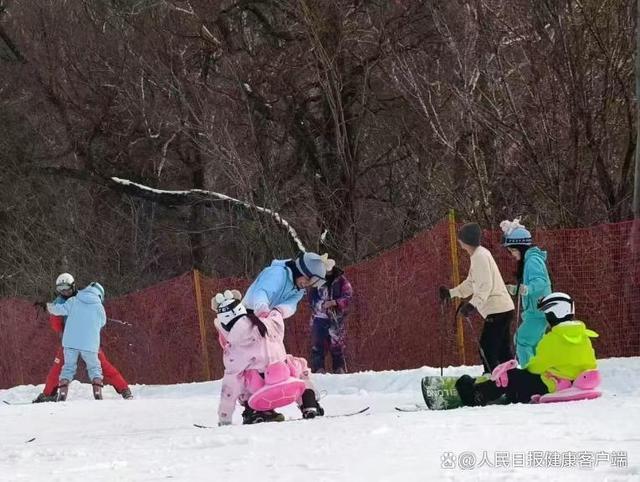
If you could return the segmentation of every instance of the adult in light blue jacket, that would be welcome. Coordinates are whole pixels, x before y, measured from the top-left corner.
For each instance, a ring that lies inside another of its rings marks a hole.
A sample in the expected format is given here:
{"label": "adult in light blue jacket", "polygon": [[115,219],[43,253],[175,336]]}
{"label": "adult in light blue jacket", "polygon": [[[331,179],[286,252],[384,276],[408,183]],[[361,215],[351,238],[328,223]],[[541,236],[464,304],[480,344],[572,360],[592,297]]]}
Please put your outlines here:
{"label": "adult in light blue jacket", "polygon": [[64,349],[64,364],[60,376],[60,389],[66,394],[66,388],[75,375],[77,368],[77,362],[79,355],[85,362],[89,375],[94,385],[102,385],[102,371],[98,356],[100,345],[100,331],[106,323],[106,314],[103,306],[104,294],[104,289],[99,283],[93,282],[74,296],[68,299],[63,304],[47,303],[47,309],[51,314],[66,317],[62,341],[62,345]]}
{"label": "adult in light blue jacket", "polygon": [[500,225],[503,231],[503,244],[518,262],[517,277],[517,284],[507,286],[511,295],[519,298],[520,313],[522,321],[515,335],[516,355],[520,366],[526,366],[529,361],[535,354],[536,347],[544,335],[548,326],[544,313],[538,310],[538,301],[551,293],[551,283],[546,264],[547,256],[546,252],[533,245],[531,233],[516,219],[512,221],[503,221]]}
{"label": "adult in light blue jacket", "polygon": [[274,260],[271,265],[262,271],[248,289],[242,302],[246,308],[252,310],[259,317],[268,314],[271,310],[276,309],[281,312],[283,318],[288,318],[294,314],[300,301],[304,295],[305,288],[313,286],[318,287],[323,285],[325,281],[327,266],[330,262],[326,254],[321,256],[315,253],[301,253],[296,259],[282,260]]}

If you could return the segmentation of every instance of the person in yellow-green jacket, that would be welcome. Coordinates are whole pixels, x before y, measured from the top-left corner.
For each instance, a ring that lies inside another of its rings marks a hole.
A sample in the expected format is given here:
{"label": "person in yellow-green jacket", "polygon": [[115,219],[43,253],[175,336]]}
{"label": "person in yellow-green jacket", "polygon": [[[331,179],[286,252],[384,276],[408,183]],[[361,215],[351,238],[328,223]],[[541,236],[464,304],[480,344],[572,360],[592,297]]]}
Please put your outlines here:
{"label": "person in yellow-green jacket", "polygon": [[573,299],[565,293],[555,292],[543,298],[539,303],[539,308],[545,315],[551,329],[538,343],[535,356],[522,368],[517,368],[517,362],[512,360],[499,365],[488,379],[483,377],[476,379],[467,375],[460,377],[455,386],[464,406],[484,406],[498,401],[512,403],[528,403],[532,401],[559,401],[598,397],[593,390],[600,382],[595,353],[591,340],[599,335],[587,328],[582,321],[575,320],[575,308]]}

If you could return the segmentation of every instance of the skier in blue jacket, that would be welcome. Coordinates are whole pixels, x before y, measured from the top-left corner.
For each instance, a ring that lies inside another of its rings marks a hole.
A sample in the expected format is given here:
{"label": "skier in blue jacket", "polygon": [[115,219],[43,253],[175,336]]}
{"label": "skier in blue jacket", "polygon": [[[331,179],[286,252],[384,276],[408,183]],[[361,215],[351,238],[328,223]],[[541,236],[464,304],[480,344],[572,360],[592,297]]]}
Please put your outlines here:
{"label": "skier in blue jacket", "polygon": [[282,260],[274,260],[269,267],[265,268],[258,276],[248,289],[242,302],[246,308],[253,311],[258,317],[267,316],[271,310],[276,309],[281,312],[283,318],[291,317],[295,313],[298,304],[304,295],[306,287],[319,287],[325,284],[326,271],[329,260],[326,254],[321,256],[315,253],[307,252],[299,255],[296,259]]}
{"label": "skier in blue jacket", "polygon": [[52,315],[67,316],[62,339],[62,344],[64,351],[64,364],[60,376],[58,401],[64,401],[67,396],[69,383],[74,378],[77,368],[78,356],[84,360],[93,386],[94,399],[102,399],[103,378],[101,364],[98,357],[98,353],[100,349],[100,331],[106,323],[106,314],[103,306],[104,296],[104,289],[98,282],[92,282],[85,288],[79,291],[76,296],[71,297],[61,304],[47,303],[47,309]]}
{"label": "skier in blue jacket", "polygon": [[499,225],[503,231],[502,243],[509,251],[513,258],[519,261],[516,276],[518,284],[506,286],[512,296],[520,297],[520,311],[522,321],[515,335],[516,355],[520,366],[526,366],[535,354],[536,347],[544,335],[548,325],[545,315],[538,308],[538,301],[551,293],[551,283],[546,264],[547,256],[546,252],[533,245],[531,233],[516,219],[512,221],[504,221]]}

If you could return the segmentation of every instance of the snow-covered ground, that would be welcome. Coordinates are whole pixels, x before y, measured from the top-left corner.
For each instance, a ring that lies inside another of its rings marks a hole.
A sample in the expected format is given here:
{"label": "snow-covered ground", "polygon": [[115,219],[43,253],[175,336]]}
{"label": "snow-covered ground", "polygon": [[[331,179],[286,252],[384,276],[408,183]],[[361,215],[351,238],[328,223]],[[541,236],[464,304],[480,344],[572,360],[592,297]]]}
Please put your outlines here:
{"label": "snow-covered ground", "polygon": [[[560,404],[498,406],[437,412],[399,413],[394,406],[421,401],[420,377],[438,374],[440,370],[429,368],[392,372],[370,372],[346,375],[319,375],[314,378],[319,388],[328,392],[322,403],[328,415],[370,406],[369,413],[350,417],[242,426],[238,409],[234,426],[217,427],[216,412],[220,381],[166,386],[134,386],[135,401],[122,401],[110,387],[105,389],[106,401],[91,401],[90,386],[73,382],[68,402],[20,405],[0,404],[0,480],[66,481],[77,480],[122,481],[174,480],[197,481],[388,481],[483,480],[640,480],[640,358],[601,360],[604,396],[598,400]],[[22,386],[0,391],[0,399],[15,402],[30,401],[43,387]],[[445,375],[478,374],[479,367],[445,369]],[[299,416],[296,408],[290,406],[282,411],[291,418]],[[193,423],[212,425],[213,429],[194,428]]]}

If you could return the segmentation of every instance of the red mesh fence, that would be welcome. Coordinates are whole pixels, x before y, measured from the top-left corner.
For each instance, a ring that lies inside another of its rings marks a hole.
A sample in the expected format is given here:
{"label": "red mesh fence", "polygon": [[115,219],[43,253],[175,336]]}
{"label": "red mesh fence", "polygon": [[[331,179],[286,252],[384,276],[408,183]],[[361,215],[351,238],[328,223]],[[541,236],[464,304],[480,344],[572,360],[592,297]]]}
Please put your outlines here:
{"label": "red mesh fence", "polygon": [[36,309],[31,302],[20,299],[0,299],[0,388],[7,388],[15,385],[27,383],[43,383],[59,342],[57,335],[48,326],[48,316],[40,309]]}
{"label": "red mesh fence", "polygon": [[[178,381],[199,380],[204,379],[198,322],[194,292],[193,274],[189,273],[160,283],[146,289],[107,301],[106,309],[109,320],[102,332],[102,346],[109,359],[122,373],[129,382],[148,383],[174,383]],[[48,315],[25,300],[0,299],[0,388],[26,383],[43,384],[60,342],[57,335],[49,328]]]}
{"label": "red mesh fence", "polygon": [[[106,302],[105,307],[110,320],[103,331],[102,346],[109,359],[130,383],[164,384],[205,379],[204,361],[201,346],[193,276],[191,272],[179,277],[162,282],[145,289]],[[127,323],[123,325],[112,319]]]}
{"label": "red mesh fence", "polygon": [[[444,222],[403,244],[372,259],[347,267],[346,274],[353,286],[355,296],[347,322],[347,362],[349,371],[399,369],[426,365],[438,366],[442,358],[446,366],[462,363],[456,340],[456,321],[451,307],[442,312],[436,295],[439,284],[452,285],[452,265],[448,223]],[[217,292],[231,288],[246,290],[249,279],[210,279],[193,272],[106,302],[106,310],[110,319],[103,333],[103,347],[111,361],[131,383],[165,384],[219,378],[222,373],[222,361],[209,300]],[[578,317],[601,334],[595,345],[599,357],[640,355],[640,252],[638,238],[640,223],[629,222],[572,230],[539,231],[534,233],[536,244],[546,251],[554,290],[566,291],[576,299]],[[59,342],[48,326],[47,316],[24,299],[1,299],[0,307],[0,388],[27,383],[43,383]],[[295,316],[288,321],[285,341],[289,353],[309,357],[309,306],[304,298]],[[485,231],[483,243],[494,255],[506,282],[513,282],[516,263],[500,245],[500,232]],[[476,341],[482,327],[481,320],[474,320],[473,333],[466,325],[464,335],[466,364],[479,363]],[[460,275],[463,280],[468,268],[468,256],[459,250]]]}
{"label": "red mesh fence", "polygon": [[[598,332],[600,336],[594,343],[598,357],[627,356],[640,355],[640,247],[639,232],[632,232],[640,227],[640,223],[626,222],[598,226],[586,229],[547,231],[540,230],[533,233],[534,240],[539,247],[547,252],[549,269],[553,290],[567,292],[573,297],[576,303],[576,317],[586,322],[588,326]],[[495,255],[506,282],[515,281],[516,262],[499,245],[500,238],[497,233],[486,233],[487,245]]]}

